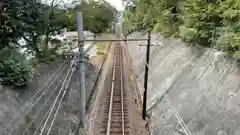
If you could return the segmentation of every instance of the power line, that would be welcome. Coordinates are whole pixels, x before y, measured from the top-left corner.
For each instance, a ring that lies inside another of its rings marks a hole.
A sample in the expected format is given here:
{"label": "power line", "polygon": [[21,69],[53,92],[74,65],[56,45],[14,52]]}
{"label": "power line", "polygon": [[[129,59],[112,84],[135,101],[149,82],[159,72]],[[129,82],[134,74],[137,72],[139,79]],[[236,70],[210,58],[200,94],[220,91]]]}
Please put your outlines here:
{"label": "power line", "polygon": [[[182,119],[175,107],[172,103],[168,95],[167,94],[166,92],[163,96],[166,98],[167,102],[171,108],[173,110],[174,114],[180,123],[183,128],[185,133],[188,135],[192,135],[188,128]],[[148,66],[149,69],[151,69],[149,65],[145,60],[144,62],[146,66]],[[156,87],[153,83],[153,86],[156,90]]]}
{"label": "power line", "polygon": [[68,82],[65,87],[65,90],[61,98],[58,106],[52,121],[50,125],[49,129],[47,133],[47,135],[49,135],[50,132],[52,127],[57,115],[63,99],[64,98],[67,91],[68,86],[71,80],[71,78],[73,74],[73,72],[71,72]]}
{"label": "power line", "polygon": [[188,128],[182,119],[175,107],[170,100],[168,95],[166,94],[163,96],[165,97],[167,101],[174,113],[176,117],[179,121],[184,130],[187,135],[192,135]]}
{"label": "power line", "polygon": [[41,112],[50,100],[52,95],[54,94],[57,89],[60,85],[63,80],[63,78],[62,78],[54,89],[50,95],[45,101],[42,107],[41,106],[41,110],[40,108],[39,110],[32,120],[31,121],[27,126],[25,130],[21,135],[24,135],[27,131],[27,130],[29,127],[35,120],[40,114]]}
{"label": "power line", "polygon": [[[38,90],[36,94],[28,101],[25,103],[21,109],[22,111],[26,105],[30,102],[32,102],[32,101],[37,95],[41,90],[42,92],[42,90],[46,85],[52,78],[59,70],[60,68],[61,70],[61,67],[66,63],[63,63],[54,73],[48,80],[48,81],[45,82],[43,86],[39,89]],[[14,117],[12,121],[8,123],[6,127],[5,127],[3,131],[5,131],[8,127],[9,129],[9,127],[14,121],[18,116],[17,116],[15,117]]]}
{"label": "power line", "polygon": [[[51,111],[51,109],[49,109],[49,110],[44,116],[37,128],[34,132],[33,135],[36,135],[37,133],[37,132],[46,118],[48,117]],[[70,67],[72,67],[76,66],[77,61],[76,60],[78,57],[76,54],[73,59],[70,63],[71,63]],[[66,77],[68,74],[67,72],[67,74]]]}
{"label": "power line", "polygon": [[[72,62],[71,67],[72,67],[71,71],[72,71],[68,78],[68,80],[64,89],[64,92],[59,102],[58,106],[56,110],[52,121],[50,125],[49,129],[47,133],[47,135],[49,135],[50,132],[52,127],[57,115],[63,99],[64,98],[66,93],[68,89],[69,84],[71,80],[72,76],[74,72],[75,67],[77,62],[77,58],[75,57],[76,58],[72,60]],[[64,85],[63,83],[62,87],[62,89]],[[51,115],[50,113],[49,115]]]}
{"label": "power line", "polygon": [[71,68],[70,68],[67,73],[67,75],[64,80],[63,83],[62,87],[61,87],[60,91],[55,99],[52,108],[51,106],[51,110],[44,124],[42,129],[41,130],[40,134],[38,135],[42,135],[47,123],[48,123],[48,121],[52,113],[55,106],[60,95],[64,89],[62,88],[64,88],[64,84],[65,84],[67,80],[71,70]]}
{"label": "power line", "polygon": [[[58,78],[63,71],[64,71],[68,64],[66,64],[62,69],[60,72],[54,79],[51,84],[48,85],[47,89],[45,89],[41,95],[37,98],[34,104],[32,104],[32,105],[28,110],[28,111],[24,113],[25,114],[21,116],[19,120],[19,121],[23,120],[23,119],[31,110],[40,100],[45,94],[44,92],[49,89],[49,88]],[[20,116],[16,117],[8,124],[8,126],[2,131],[6,132],[7,130],[5,129],[7,129],[11,126],[13,126],[13,122]],[[13,134],[12,133],[15,129],[17,124],[15,124],[15,125],[12,129],[9,134]],[[59,67],[58,69],[54,74],[56,74],[59,69],[60,69],[61,69],[62,66],[60,66],[60,68]],[[36,97],[36,95],[39,95],[37,94],[41,92],[39,91],[33,96]],[[51,78],[46,82],[49,82],[53,76],[52,74]],[[47,83],[46,84],[45,82],[44,87],[41,88],[41,90],[44,88]],[[34,99],[33,97],[29,102]]]}
{"label": "power line", "polygon": [[45,119],[48,115],[50,112],[50,108],[48,111],[44,116],[37,128],[34,132],[33,135],[36,135],[37,132],[40,127]]}

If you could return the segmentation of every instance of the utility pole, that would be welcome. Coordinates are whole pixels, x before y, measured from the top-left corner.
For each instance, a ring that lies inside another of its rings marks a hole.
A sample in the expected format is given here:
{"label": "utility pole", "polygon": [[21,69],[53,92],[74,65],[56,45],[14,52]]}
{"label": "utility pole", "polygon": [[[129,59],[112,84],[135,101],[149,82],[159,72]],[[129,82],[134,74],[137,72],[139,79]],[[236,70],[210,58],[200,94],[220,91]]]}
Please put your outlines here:
{"label": "utility pole", "polygon": [[152,32],[148,31],[148,38],[147,43],[146,58],[145,70],[144,83],[144,88],[143,103],[142,113],[142,117],[145,121],[147,114],[146,110],[147,102],[147,96],[148,78],[149,66],[148,68],[149,64],[150,53],[151,39],[151,33]]}
{"label": "utility pole", "polygon": [[85,107],[86,101],[85,84],[85,72],[84,55],[84,42],[83,23],[83,15],[79,8],[77,8],[77,18],[78,34],[78,38],[79,56],[79,74],[80,92],[80,125],[78,125],[82,128],[85,128],[85,122],[86,114]]}
{"label": "utility pole", "polygon": [[127,46],[127,35],[124,35],[124,41]]}

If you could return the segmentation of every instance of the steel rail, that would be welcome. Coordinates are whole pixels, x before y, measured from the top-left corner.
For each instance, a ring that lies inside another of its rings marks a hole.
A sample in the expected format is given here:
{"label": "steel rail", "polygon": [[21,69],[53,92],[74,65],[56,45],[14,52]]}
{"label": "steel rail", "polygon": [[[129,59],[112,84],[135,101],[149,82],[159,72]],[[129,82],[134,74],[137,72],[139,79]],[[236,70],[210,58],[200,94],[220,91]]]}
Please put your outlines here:
{"label": "steel rail", "polygon": [[120,60],[121,58],[120,62],[121,66],[120,64],[121,72],[121,86],[120,84],[121,88],[121,104],[122,118],[122,127],[123,135],[125,135],[125,126],[124,122],[125,124],[124,117],[124,100],[123,85],[123,64],[122,53],[122,49],[121,51],[122,47],[120,50]]}
{"label": "steel rail", "polygon": [[[98,74],[96,79],[95,80],[92,90],[93,93],[90,94],[88,101],[86,105],[86,112],[88,112],[89,121],[88,119],[89,124],[93,120],[96,115],[95,115],[92,117],[90,117],[89,116],[93,115],[94,114],[98,114],[93,112],[97,112],[98,108],[96,108],[96,105],[98,104],[94,104],[92,109],[90,109],[90,103],[92,100],[92,98],[97,99],[98,96],[94,97],[92,95],[96,92],[96,94],[98,93],[101,88],[100,88],[104,82],[103,80],[105,80],[106,76],[104,76],[106,73],[108,71],[103,68],[107,65],[105,65],[108,60],[108,56],[111,54],[107,53],[106,54],[104,57],[103,62],[102,60],[101,65],[98,70]],[[90,124],[88,130],[87,132],[89,133],[91,132],[93,128],[92,124]],[[112,44],[113,43],[109,43],[107,50],[107,52],[110,52]],[[78,134],[79,126],[78,127],[74,135],[77,135]],[[99,88],[95,88],[98,86],[100,86]],[[95,91],[94,90],[94,89],[98,89]]]}
{"label": "steel rail", "polygon": [[[112,115],[113,101],[113,94],[115,85],[115,81],[116,69],[116,60],[117,56],[115,55],[114,63],[113,70],[112,84],[111,93],[110,101],[109,108],[110,106],[109,111],[108,119],[107,130],[107,135],[110,135],[111,127]],[[116,54],[116,51],[115,52]]]}

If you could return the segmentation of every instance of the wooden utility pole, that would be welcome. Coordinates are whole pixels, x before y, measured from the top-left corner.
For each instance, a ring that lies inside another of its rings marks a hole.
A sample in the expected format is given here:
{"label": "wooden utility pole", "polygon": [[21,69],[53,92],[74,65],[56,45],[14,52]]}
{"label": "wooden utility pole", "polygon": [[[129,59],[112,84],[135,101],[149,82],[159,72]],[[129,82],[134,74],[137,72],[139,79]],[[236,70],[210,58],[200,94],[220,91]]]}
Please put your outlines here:
{"label": "wooden utility pole", "polygon": [[144,89],[143,102],[142,113],[142,117],[145,121],[147,114],[146,110],[147,106],[147,96],[148,82],[148,78],[149,66],[148,68],[149,64],[150,53],[151,39],[151,33],[149,30],[148,35],[147,45],[146,54],[146,60],[145,69],[144,84]]}

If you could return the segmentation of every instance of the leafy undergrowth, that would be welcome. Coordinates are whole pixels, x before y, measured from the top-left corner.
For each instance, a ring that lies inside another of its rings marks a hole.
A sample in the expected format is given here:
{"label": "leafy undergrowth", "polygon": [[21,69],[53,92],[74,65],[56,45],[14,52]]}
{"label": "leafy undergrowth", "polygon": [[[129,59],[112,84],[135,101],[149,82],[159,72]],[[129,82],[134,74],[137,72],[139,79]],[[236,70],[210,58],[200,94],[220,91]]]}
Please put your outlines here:
{"label": "leafy undergrowth", "polygon": [[98,42],[100,43],[96,43],[96,45],[95,45],[97,50],[97,54],[100,55],[104,55],[106,53],[107,43],[105,42]]}
{"label": "leafy undergrowth", "polygon": [[63,58],[58,54],[50,51],[46,53],[47,52],[42,52],[37,56],[26,59],[26,56],[23,54],[19,54],[21,53],[11,51],[10,55],[4,54],[2,54],[2,56],[7,56],[2,58],[0,61],[0,84],[2,85],[11,87],[16,88],[23,88],[27,86],[33,78],[34,73],[35,69],[37,66],[43,64],[41,63],[49,64],[53,63],[53,62]]}
{"label": "leafy undergrowth", "polygon": [[17,57],[11,56],[13,57],[10,57],[6,60],[4,60],[0,61],[0,79],[1,84],[9,86],[18,87],[23,87],[27,85],[28,83],[29,78],[31,78],[31,68],[28,64],[23,62],[16,58]]}
{"label": "leafy undergrowth", "polygon": [[191,44],[199,44],[206,47],[210,47],[232,54],[233,58],[239,59],[240,45],[240,4],[239,0],[137,0],[139,1],[130,0],[125,9],[124,14],[124,32],[127,33],[135,31],[147,30],[151,30],[156,33],[156,32],[160,32],[164,36],[168,37],[171,36],[178,37],[187,42]]}
{"label": "leafy undergrowth", "polygon": [[[102,54],[103,55],[107,53],[107,49],[109,42],[99,42],[95,44],[97,50],[97,54],[100,55]],[[104,39],[114,39],[117,38],[112,35],[113,34],[107,33],[103,33],[105,34],[101,34],[101,37]]]}

